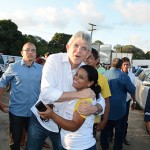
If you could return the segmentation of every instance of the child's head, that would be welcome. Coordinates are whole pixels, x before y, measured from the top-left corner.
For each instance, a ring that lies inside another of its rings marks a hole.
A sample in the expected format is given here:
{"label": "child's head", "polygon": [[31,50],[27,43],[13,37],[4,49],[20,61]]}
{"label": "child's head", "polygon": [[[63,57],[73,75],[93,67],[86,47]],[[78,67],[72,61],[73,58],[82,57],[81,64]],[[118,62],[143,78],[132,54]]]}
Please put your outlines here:
{"label": "child's head", "polygon": [[98,73],[96,69],[92,66],[88,65],[84,65],[80,67],[75,75],[74,74],[73,81],[73,87],[74,87],[78,90],[76,91],[82,90],[86,88],[90,88],[95,92],[96,96],[97,99],[98,97],[98,96],[101,90],[100,86],[98,84]]}

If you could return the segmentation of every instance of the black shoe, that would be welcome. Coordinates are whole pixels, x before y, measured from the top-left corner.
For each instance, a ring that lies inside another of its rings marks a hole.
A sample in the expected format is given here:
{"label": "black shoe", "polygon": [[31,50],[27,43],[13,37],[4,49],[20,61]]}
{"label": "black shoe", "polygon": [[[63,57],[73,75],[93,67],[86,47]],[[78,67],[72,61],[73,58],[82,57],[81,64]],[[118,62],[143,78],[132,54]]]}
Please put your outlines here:
{"label": "black shoe", "polygon": [[130,145],[128,141],[125,139],[124,138],[123,143],[126,145]]}

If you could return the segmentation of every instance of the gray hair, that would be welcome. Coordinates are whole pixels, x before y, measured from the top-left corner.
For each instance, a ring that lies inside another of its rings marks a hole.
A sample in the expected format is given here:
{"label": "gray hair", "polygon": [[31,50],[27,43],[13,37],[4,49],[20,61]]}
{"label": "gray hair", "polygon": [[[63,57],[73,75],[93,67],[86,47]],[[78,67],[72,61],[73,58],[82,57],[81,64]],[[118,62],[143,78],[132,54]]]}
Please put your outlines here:
{"label": "gray hair", "polygon": [[92,46],[91,36],[89,34],[82,31],[79,31],[73,35],[69,40],[67,44],[70,45],[72,44],[74,40],[80,38],[84,40],[88,43],[88,47],[90,51]]}

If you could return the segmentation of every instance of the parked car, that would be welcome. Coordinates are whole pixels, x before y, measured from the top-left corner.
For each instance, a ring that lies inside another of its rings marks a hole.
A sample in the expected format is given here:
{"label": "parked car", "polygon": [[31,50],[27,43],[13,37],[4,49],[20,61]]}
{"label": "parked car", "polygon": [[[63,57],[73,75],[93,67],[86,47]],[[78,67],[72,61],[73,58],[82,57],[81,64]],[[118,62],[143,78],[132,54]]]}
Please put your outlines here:
{"label": "parked car", "polygon": [[145,108],[146,100],[147,102],[148,92],[150,88],[150,68],[145,68],[147,69],[143,69],[142,71],[136,79],[136,98],[137,102],[142,109],[143,109]]}

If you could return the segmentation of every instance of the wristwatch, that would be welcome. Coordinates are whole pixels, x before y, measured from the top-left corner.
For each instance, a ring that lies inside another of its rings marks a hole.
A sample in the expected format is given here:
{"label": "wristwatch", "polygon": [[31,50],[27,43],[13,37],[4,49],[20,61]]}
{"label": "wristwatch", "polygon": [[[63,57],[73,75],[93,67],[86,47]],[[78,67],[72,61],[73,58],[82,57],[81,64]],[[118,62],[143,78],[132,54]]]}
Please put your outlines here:
{"label": "wristwatch", "polygon": [[95,116],[99,114],[101,111],[98,106],[99,105],[95,105],[97,106],[97,110],[94,114]]}

